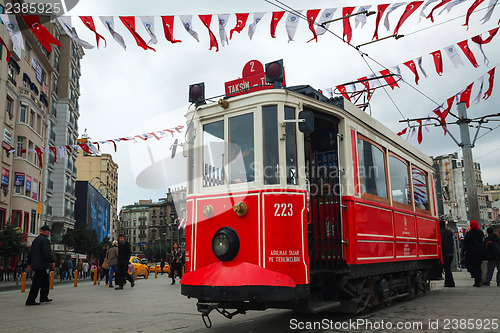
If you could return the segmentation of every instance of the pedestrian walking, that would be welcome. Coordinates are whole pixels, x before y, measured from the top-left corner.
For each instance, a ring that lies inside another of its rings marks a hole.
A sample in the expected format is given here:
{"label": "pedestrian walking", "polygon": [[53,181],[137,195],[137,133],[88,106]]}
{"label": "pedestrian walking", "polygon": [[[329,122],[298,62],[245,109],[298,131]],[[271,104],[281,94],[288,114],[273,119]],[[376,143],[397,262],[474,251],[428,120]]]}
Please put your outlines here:
{"label": "pedestrian walking", "polygon": [[165,264],[165,262],[163,258],[162,258],[160,263],[161,273],[163,276],[163,271]]}
{"label": "pedestrian walking", "polygon": [[171,285],[175,284],[175,277],[178,276],[180,277],[178,278],[182,278],[182,251],[179,246],[177,242],[174,242],[173,247],[173,249],[171,253],[171,259],[170,270],[172,281]]}
{"label": "pedestrian walking", "polygon": [[53,300],[48,298],[49,292],[49,276],[47,270],[49,267],[54,270],[55,266],[54,259],[51,252],[50,241],[47,239],[50,234],[50,229],[46,224],[40,228],[40,234],[32,243],[30,251],[28,255],[28,265],[27,270],[29,271],[33,268],[34,275],[29,294],[26,302],[26,306],[35,305],[39,305],[41,304],[35,301],[40,291],[40,302],[49,302]]}
{"label": "pedestrian walking", "polygon": [[109,250],[109,246],[108,244],[104,244],[102,249],[99,255],[99,261],[98,265],[101,269],[101,273],[99,279],[102,280],[104,276],[105,278],[105,283],[108,284],[109,278],[109,262],[107,263],[108,267],[108,268],[103,267],[104,262],[106,258],[107,252]]}
{"label": "pedestrian walking", "polygon": [[73,276],[73,269],[74,265],[73,262],[70,257],[67,258],[68,268],[68,280],[72,280]]}
{"label": "pedestrian walking", "polygon": [[478,222],[473,219],[470,223],[470,229],[465,236],[464,241],[465,250],[466,264],[467,269],[475,280],[474,287],[481,287],[482,283],[482,274],[481,265],[484,258],[484,252],[483,248],[484,238],[484,234],[479,228]]}
{"label": "pedestrian walking", "polygon": [[492,279],[495,267],[497,268],[497,272],[496,279],[497,286],[500,286],[500,236],[499,238],[500,230],[500,226],[497,226],[494,230],[491,226],[487,230],[488,235],[485,240],[485,245],[484,243],[485,250],[485,254],[487,262],[487,271],[485,280],[482,286],[489,286]]}
{"label": "pedestrian walking", "polygon": [[88,277],[89,275],[89,263],[86,261],[85,260],[82,264],[83,277],[84,279]]}
{"label": "pedestrian walking", "polygon": [[90,269],[90,276],[91,280],[93,280],[95,275],[95,272],[98,271],[98,268],[96,264],[94,263],[92,263],[92,265]]}
{"label": "pedestrian walking", "polygon": [[440,229],[442,249],[443,267],[445,275],[444,287],[455,287],[455,283],[453,277],[451,269],[451,265],[453,260],[454,254],[454,249],[453,234],[450,230],[446,228],[446,221],[440,218]]}
{"label": "pedestrian walking", "polygon": [[[117,273],[118,253],[118,241],[114,240],[112,243],[112,247],[107,251],[107,256],[109,268],[109,287],[113,287],[113,277],[115,273],[116,271]],[[116,277],[115,280],[115,284],[117,284],[116,281]]]}
{"label": "pedestrian walking", "polygon": [[117,272],[117,277],[115,282],[117,285],[116,290],[122,290],[126,279],[131,283],[131,287],[133,288],[135,284],[134,280],[131,277],[128,273],[128,266],[131,254],[131,247],[129,242],[125,241],[124,234],[118,236],[118,249]]}
{"label": "pedestrian walking", "polygon": [[83,262],[81,258],[76,265],[75,269],[78,271],[78,277],[81,278],[83,277]]}

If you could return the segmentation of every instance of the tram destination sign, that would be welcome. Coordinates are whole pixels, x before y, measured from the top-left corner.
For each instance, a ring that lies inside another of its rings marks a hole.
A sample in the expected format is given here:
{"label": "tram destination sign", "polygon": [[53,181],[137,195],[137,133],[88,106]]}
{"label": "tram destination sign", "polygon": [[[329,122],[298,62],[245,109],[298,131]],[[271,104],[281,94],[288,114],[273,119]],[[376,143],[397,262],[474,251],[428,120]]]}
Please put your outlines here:
{"label": "tram destination sign", "polygon": [[[235,96],[242,95],[247,93],[262,90],[275,88],[273,85],[266,84],[264,67],[261,62],[255,60],[251,60],[245,64],[242,73],[242,77],[235,80],[229,81],[225,83],[225,92],[226,96]],[[287,85],[286,84],[284,79],[283,86]]]}

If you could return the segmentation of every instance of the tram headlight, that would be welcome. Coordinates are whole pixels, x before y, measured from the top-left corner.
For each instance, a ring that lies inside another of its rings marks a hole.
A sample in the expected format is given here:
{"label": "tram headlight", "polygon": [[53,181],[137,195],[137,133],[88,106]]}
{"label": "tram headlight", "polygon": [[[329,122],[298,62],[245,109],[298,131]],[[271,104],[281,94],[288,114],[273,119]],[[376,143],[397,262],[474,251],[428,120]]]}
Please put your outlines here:
{"label": "tram headlight", "polygon": [[215,234],[212,240],[212,249],[215,255],[219,260],[224,261],[230,261],[234,259],[237,255],[239,251],[240,244],[238,236],[235,230],[231,228],[227,227],[223,227],[218,230]]}

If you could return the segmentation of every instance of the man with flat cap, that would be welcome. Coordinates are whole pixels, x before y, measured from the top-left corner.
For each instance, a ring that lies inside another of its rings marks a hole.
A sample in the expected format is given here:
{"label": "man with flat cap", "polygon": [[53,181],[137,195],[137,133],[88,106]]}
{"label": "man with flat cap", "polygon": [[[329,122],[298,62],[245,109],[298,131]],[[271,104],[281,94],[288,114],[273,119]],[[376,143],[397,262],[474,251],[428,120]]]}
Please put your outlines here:
{"label": "man with flat cap", "polygon": [[46,224],[40,228],[40,234],[32,243],[30,251],[28,255],[28,272],[33,268],[34,275],[27,301],[26,302],[26,306],[33,305],[41,305],[36,300],[39,290],[40,292],[40,301],[41,303],[53,301],[48,298],[49,290],[49,279],[48,270],[49,266],[54,270],[55,264],[51,251],[50,244],[48,237],[50,234],[50,229]]}

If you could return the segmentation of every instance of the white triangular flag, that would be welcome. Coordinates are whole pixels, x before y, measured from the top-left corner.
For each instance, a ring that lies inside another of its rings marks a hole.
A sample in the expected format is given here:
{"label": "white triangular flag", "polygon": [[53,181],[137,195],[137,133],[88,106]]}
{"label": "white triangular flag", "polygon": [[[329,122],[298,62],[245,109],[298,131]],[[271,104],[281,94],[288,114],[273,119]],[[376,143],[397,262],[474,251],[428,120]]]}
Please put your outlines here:
{"label": "white triangular flag", "polygon": [[65,147],[63,146],[56,146],[57,149],[61,160],[64,160],[65,158]]}
{"label": "white triangular flag", "polygon": [[253,23],[249,25],[248,34],[251,40],[255,32],[257,24],[258,24],[265,14],[265,12],[260,12],[256,13],[253,13],[254,21]]}
{"label": "white triangular flag", "polygon": [[490,0],[490,2],[488,6],[488,11],[485,15],[481,20],[482,21],[481,24],[483,24],[489,21],[495,8],[497,4],[498,0]]}
{"label": "white triangular flag", "polygon": [[396,74],[400,77],[401,77],[401,71],[399,65],[394,66],[389,68],[390,72]]}
{"label": "white triangular flag", "polygon": [[156,36],[154,32],[154,17],[152,16],[140,16],[141,20],[146,30],[151,38],[147,43],[148,45],[153,44],[157,44],[157,40]]}
{"label": "white triangular flag", "polygon": [[287,17],[286,22],[286,28],[288,36],[288,42],[293,41],[294,36],[296,32],[297,26],[300,20],[299,16],[301,13],[300,9],[299,11],[290,12]]}
{"label": "white triangular flag", "polygon": [[227,21],[228,21],[230,14],[220,14],[219,16],[218,14],[219,28],[219,34],[221,41],[222,46],[225,46],[225,44],[229,44],[226,30]]}
{"label": "white triangular flag", "polygon": [[375,79],[377,76],[375,74],[371,74],[367,76],[367,79],[371,79],[368,81],[370,85],[370,89],[376,88],[380,86],[381,86],[381,81],[380,83],[379,79]]}
{"label": "white triangular flag", "polygon": [[486,55],[483,49],[483,45],[482,44],[474,43],[477,45],[481,52],[484,58],[484,62],[486,66],[489,66],[489,60]]}
{"label": "white triangular flag", "polygon": [[484,75],[477,80],[480,82],[480,86],[479,91],[476,97],[473,101],[474,104],[478,104],[480,102],[482,95],[482,91],[483,91],[485,75]]}
{"label": "white triangular flag", "polygon": [[[367,17],[366,14],[360,14],[355,16],[355,28],[357,28],[359,24],[361,24],[360,28],[363,28],[367,21]],[[366,5],[368,6],[361,6],[358,11],[358,13],[365,11],[368,11],[371,7],[371,5]]]}
{"label": "white triangular flag", "polygon": [[[410,136],[409,140],[412,141],[416,133],[416,127],[412,127],[409,134],[410,134]],[[418,122],[417,124],[412,125],[414,126],[418,126]]]}
{"label": "white triangular flag", "polygon": [[422,56],[421,56],[417,58],[417,62],[419,67],[423,74],[426,79],[428,76],[422,65]]}
{"label": "white triangular flag", "polygon": [[431,119],[428,119],[432,117],[431,113],[430,113],[428,114],[427,114],[426,118],[429,118],[425,120],[424,125],[423,125],[426,131],[430,133],[430,131],[428,127],[430,125],[431,121]]}
{"label": "white triangular flag", "polygon": [[83,40],[79,38],[76,32],[72,27],[71,18],[70,16],[61,16],[57,18],[59,22],[63,28],[66,34],[71,38],[78,44],[82,46],[83,48],[88,49],[92,49],[95,47],[94,46]]}
{"label": "white triangular flag", "polygon": [[329,88],[325,89],[325,92],[328,93],[329,98],[333,98],[334,97],[333,94],[333,90],[332,88]]}
{"label": "white triangular flag", "polygon": [[0,17],[2,21],[6,27],[10,37],[13,43],[13,49],[19,48],[25,50],[23,38],[19,27],[15,15],[13,15],[1,14]]}
{"label": "white triangular flag", "polygon": [[326,8],[322,13],[318,22],[319,25],[316,28],[316,33],[319,37],[319,35],[323,35],[327,30],[330,24],[331,23],[324,23],[332,20],[333,16],[337,9],[335,8]]}
{"label": "white triangular flag", "polygon": [[428,0],[424,5],[420,13],[419,19],[419,23],[421,21],[422,17],[425,18],[427,17],[427,14],[424,13],[424,10],[431,4],[438,1],[439,0]]}
{"label": "white triangular flag", "polygon": [[462,61],[461,57],[455,45],[450,45],[450,46],[445,48],[445,51],[454,65],[456,67],[458,67],[460,65],[464,65]]}
{"label": "white triangular flag", "polygon": [[463,3],[469,0],[454,0],[450,2],[441,10],[442,11],[438,14],[441,15],[446,9],[448,14],[455,6]]}
{"label": "white triangular flag", "polygon": [[179,15],[180,18],[186,31],[195,39],[199,42],[199,40],[198,33],[192,29],[192,15]]}
{"label": "white triangular flag", "polygon": [[100,16],[99,18],[103,24],[108,30],[111,34],[115,41],[118,42],[126,51],[126,46],[122,36],[115,31],[114,28],[114,20],[113,16]]}
{"label": "white triangular flag", "polygon": [[390,27],[389,18],[390,14],[398,8],[407,3],[401,2],[399,3],[397,3],[393,4],[391,8],[387,11],[386,16],[384,21],[384,25],[388,31],[390,31]]}

